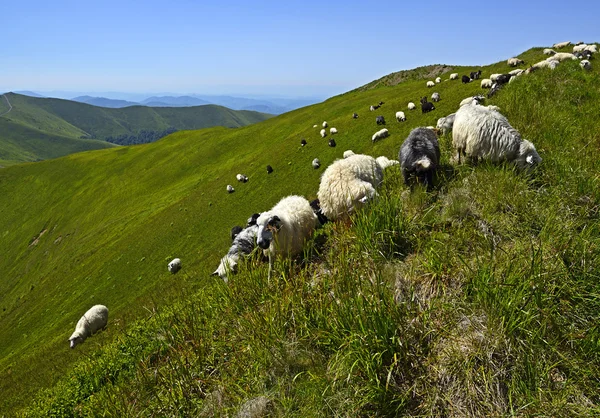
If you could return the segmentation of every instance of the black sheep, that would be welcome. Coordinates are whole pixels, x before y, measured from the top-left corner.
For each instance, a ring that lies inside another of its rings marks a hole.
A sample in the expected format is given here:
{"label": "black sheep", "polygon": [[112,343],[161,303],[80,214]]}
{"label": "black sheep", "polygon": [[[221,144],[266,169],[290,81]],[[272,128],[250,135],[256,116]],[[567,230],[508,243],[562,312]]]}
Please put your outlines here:
{"label": "black sheep", "polygon": [[399,152],[399,159],[404,179],[406,185],[411,185],[413,176],[418,182],[422,183],[429,189],[433,183],[433,174],[439,165],[440,151],[437,137],[433,130],[426,128],[417,128],[412,130],[402,145]]}
{"label": "black sheep", "polygon": [[463,75],[462,78],[462,83],[465,84],[470,82],[472,80],[468,77],[470,76]]}
{"label": "black sheep", "polygon": [[331,147],[336,147],[336,143],[334,139],[332,138],[333,139],[329,139],[328,145]]}
{"label": "black sheep", "polygon": [[269,165],[267,165],[266,169],[268,174],[272,173],[273,172],[273,168]]}
{"label": "black sheep", "polygon": [[385,120],[383,116],[381,115],[376,117],[376,121],[377,125],[383,124],[384,126],[385,124]]}
{"label": "black sheep", "polygon": [[424,97],[421,101],[422,114],[423,113],[427,113],[435,109],[435,107],[432,102],[428,102],[426,97]]}
{"label": "black sheep", "polygon": [[302,139],[301,142],[301,146],[305,146],[307,143],[305,139]]}

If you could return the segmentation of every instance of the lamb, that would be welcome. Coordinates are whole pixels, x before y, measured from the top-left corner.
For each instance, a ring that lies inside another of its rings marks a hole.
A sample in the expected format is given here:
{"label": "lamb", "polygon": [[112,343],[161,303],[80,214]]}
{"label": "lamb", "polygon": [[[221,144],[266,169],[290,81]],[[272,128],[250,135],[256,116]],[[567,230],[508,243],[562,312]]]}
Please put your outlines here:
{"label": "lamb", "polygon": [[449,80],[453,80],[458,79],[458,75],[460,74],[457,73],[454,73],[450,74]]}
{"label": "lamb", "polygon": [[427,113],[433,110],[435,110],[435,106],[431,102],[427,102],[427,98],[425,97],[424,96],[421,103],[422,113]]}
{"label": "lamb", "polygon": [[591,64],[589,60],[582,60],[580,63],[580,65],[583,69],[588,70],[592,69],[591,68]]}
{"label": "lamb", "polygon": [[317,158],[315,158],[314,160],[313,158],[312,165],[314,169],[318,169],[319,168],[321,164],[319,159]]}
{"label": "lamb", "polygon": [[248,177],[242,174],[237,174],[236,177],[236,179],[240,182],[246,183],[248,181]]}
{"label": "lamb", "polygon": [[558,49],[563,48],[571,44],[570,40],[565,42],[555,43],[553,46],[553,48]]}
{"label": "lamb", "polygon": [[554,49],[547,48],[543,50],[543,54],[548,55],[552,55],[556,54],[556,51],[552,50]]}
{"label": "lamb", "polygon": [[481,88],[491,88],[493,83],[491,79],[482,79],[481,82]]}
{"label": "lamb", "polygon": [[343,157],[344,159],[349,157],[353,155],[355,155],[355,153],[351,150],[347,150],[343,153]]}
{"label": "lamb", "polygon": [[236,190],[232,187],[234,186],[228,185],[227,184],[226,189],[228,193],[232,193]]}
{"label": "lamb", "polygon": [[551,57],[547,58],[547,61],[555,60],[561,62],[569,59],[574,60],[578,59],[577,58],[574,54],[570,53],[562,52],[561,53],[557,53]]}
{"label": "lamb", "polygon": [[[300,196],[292,195],[282,199],[270,210],[262,213],[257,222],[258,229],[257,234],[257,244],[269,258],[269,280],[271,276],[273,256],[289,257],[302,253],[305,241],[311,236],[317,225],[317,216],[314,212],[308,200]],[[328,215],[323,211],[326,217]]]}
{"label": "lamb", "polygon": [[336,147],[336,143],[334,139],[332,137],[330,140],[329,138],[328,145],[330,147]]}
{"label": "lamb", "polygon": [[106,329],[108,318],[108,310],[106,306],[102,305],[94,305],[81,317],[77,323],[75,330],[69,339],[71,350],[77,345],[82,343],[89,337],[101,329]]}
{"label": "lamb", "polygon": [[456,114],[457,113],[453,113],[449,115],[438,119],[436,127],[441,131],[442,135],[445,135],[452,130]]}
{"label": "lamb", "polygon": [[301,146],[304,147],[307,143],[305,139],[302,139],[301,142]]}
{"label": "lamb", "polygon": [[320,134],[322,138],[323,138],[327,135],[326,130],[327,129],[321,129]]}
{"label": "lamb", "polygon": [[273,168],[269,165],[267,165],[266,168],[268,174],[271,174],[273,172]]}
{"label": "lamb", "polygon": [[511,58],[510,57],[507,61],[507,64],[510,66],[515,67],[519,65],[524,63],[524,61],[515,57]]}
{"label": "lamb", "polygon": [[396,112],[395,116],[398,122],[401,122],[406,121],[406,117],[404,112],[403,111],[399,111],[397,112]]}
{"label": "lamb", "polygon": [[513,128],[504,116],[497,111],[481,106],[471,106],[462,106],[457,112],[452,133],[453,133],[452,144],[457,153],[457,162],[460,163],[461,154],[475,160],[482,158],[496,162],[504,160],[514,163],[520,169],[532,167],[540,163],[541,159],[532,143],[522,139],[518,131]]}
{"label": "lamb", "polygon": [[345,219],[356,207],[360,206],[377,195],[376,189],[383,180],[383,169],[379,164],[376,159],[370,156],[361,154],[356,154],[342,160],[337,160],[326,169],[322,176],[317,196],[321,204],[322,212],[329,220]]}
{"label": "lamb", "polygon": [[322,124],[323,129],[324,128],[327,128],[328,126],[328,124],[325,120]]}
{"label": "lamb", "polygon": [[464,99],[460,102],[459,107],[466,106],[464,105],[472,104],[474,100],[476,103],[474,104],[480,104],[484,102],[485,98],[485,97],[481,95],[476,95],[478,96],[471,96]]}
{"label": "lamb", "polygon": [[212,275],[217,275],[226,282],[228,281],[228,273],[237,271],[237,264],[241,256],[250,254],[256,246],[256,239],[258,228],[256,222],[259,216],[253,220],[253,224],[248,226],[244,229],[234,238],[231,246],[228,252],[221,260],[219,265]]}
{"label": "lamb", "polygon": [[413,110],[417,107],[416,106],[413,102],[409,102],[408,104],[408,108],[409,110]]}
{"label": "lamb", "polygon": [[462,83],[465,84],[470,82],[471,80],[469,76],[463,75],[462,78]]}
{"label": "lamb", "polygon": [[380,115],[376,117],[376,121],[377,125],[383,124],[384,125],[385,125],[385,121],[384,117]]}
{"label": "lamb", "polygon": [[412,130],[402,145],[399,152],[399,158],[405,183],[407,186],[412,184],[412,176],[416,177],[417,182],[423,183],[429,189],[433,183],[433,174],[439,165],[440,153],[439,145],[435,134],[432,130],[425,128],[417,128]]}
{"label": "lamb", "polygon": [[434,92],[431,97],[432,101],[437,102],[441,101],[440,100],[440,94],[438,92]]}
{"label": "lamb", "polygon": [[385,138],[390,135],[389,134],[388,130],[384,128],[372,135],[372,142],[375,142],[381,139]]}
{"label": "lamb", "polygon": [[428,86],[426,87],[434,87],[435,85],[436,84],[432,81],[427,81],[426,85]]}
{"label": "lamb", "polygon": [[441,78],[439,77],[438,76],[435,80],[435,82],[436,84],[441,83]]}
{"label": "lamb", "polygon": [[338,131],[337,130],[335,127],[331,127],[333,128],[330,128],[330,134],[333,135],[333,134],[337,134]]}
{"label": "lamb", "polygon": [[182,266],[181,260],[179,258],[175,258],[170,262],[168,264],[168,271],[172,273],[173,274],[177,273],[181,268]]}

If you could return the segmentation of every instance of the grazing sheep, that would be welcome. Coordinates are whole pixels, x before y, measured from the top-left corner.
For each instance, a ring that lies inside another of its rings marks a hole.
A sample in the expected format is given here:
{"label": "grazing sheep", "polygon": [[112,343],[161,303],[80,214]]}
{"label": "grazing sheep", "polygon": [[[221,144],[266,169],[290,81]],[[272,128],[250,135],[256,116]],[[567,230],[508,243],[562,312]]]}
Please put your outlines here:
{"label": "grazing sheep", "polygon": [[591,68],[591,64],[589,60],[583,60],[580,62],[580,66],[586,70],[590,70]]}
{"label": "grazing sheep", "polygon": [[273,168],[269,165],[267,165],[266,168],[268,174],[271,174],[273,172]]}
{"label": "grazing sheep", "polygon": [[232,187],[234,186],[228,185],[227,184],[226,189],[228,193],[232,193],[236,190]]}
{"label": "grazing sheep", "polygon": [[168,271],[172,273],[173,274],[177,273],[180,270],[182,266],[181,261],[179,258],[175,258],[175,259],[168,263]]}
{"label": "grazing sheep", "polygon": [[514,77],[519,76],[526,70],[520,69],[516,69],[511,71],[510,70],[509,74]]}
{"label": "grazing sheep", "polygon": [[408,108],[409,110],[413,110],[417,107],[416,106],[413,102],[409,102],[408,104]]}
{"label": "grazing sheep", "polygon": [[426,85],[428,86],[426,87],[434,87],[435,85],[436,84],[432,81],[427,81]]}
{"label": "grazing sheep", "polygon": [[329,220],[345,219],[357,207],[374,198],[377,194],[376,190],[383,179],[383,169],[373,157],[361,154],[356,154],[344,159],[337,160],[326,169],[322,175],[317,196],[321,204],[322,212]]}
{"label": "grazing sheep", "polygon": [[505,84],[502,84],[494,83],[488,93],[487,96],[489,98],[493,97],[504,85]]}
{"label": "grazing sheep", "polygon": [[321,165],[320,160],[317,158],[315,158],[314,160],[313,158],[312,165],[314,169],[318,169]]}
{"label": "grazing sheep", "polygon": [[327,129],[321,129],[320,132],[321,137],[323,138],[327,135],[326,130]]}
{"label": "grazing sheep", "polygon": [[519,65],[524,63],[524,61],[518,58],[514,57],[513,58],[509,58],[506,63],[510,66],[515,67]]}
{"label": "grazing sheep", "polygon": [[452,133],[453,133],[452,144],[457,153],[458,164],[462,155],[474,160],[481,158],[497,162],[505,160],[513,163],[520,168],[532,167],[542,161],[531,142],[522,139],[518,131],[514,129],[503,115],[496,111],[483,106],[464,106],[457,111]]}
{"label": "grazing sheep", "polygon": [[440,94],[438,92],[434,92],[431,97],[432,101],[435,102],[439,102],[440,100]]}
{"label": "grazing sheep", "polygon": [[449,80],[453,80],[458,79],[459,74],[457,73],[453,73],[451,74],[450,75]]}
{"label": "grazing sheep", "polygon": [[445,135],[449,132],[451,132],[454,122],[456,114],[457,113],[453,113],[445,117],[439,118],[437,122],[436,128],[440,130],[443,136],[444,135]]}
{"label": "grazing sheep", "polygon": [[490,81],[491,79],[494,83],[501,74],[497,73],[493,73],[495,74],[490,75]]}
{"label": "grazing sheep", "polygon": [[470,73],[470,79],[472,80],[479,79],[481,75],[482,71],[480,70],[478,70],[478,71]]}
{"label": "grazing sheep", "polygon": [[372,142],[375,142],[381,139],[385,138],[390,135],[389,134],[388,130],[384,128],[372,135]]}
{"label": "grazing sheep", "polygon": [[328,222],[329,222],[329,220],[323,213],[321,208],[319,199],[315,199],[310,202],[310,205],[317,218],[318,221],[321,226]]}
{"label": "grazing sheep", "polygon": [[331,127],[333,128],[330,128],[330,133],[331,135],[336,134],[338,133],[337,129],[335,127]]}
{"label": "grazing sheep", "polygon": [[81,317],[77,323],[75,330],[69,339],[71,349],[80,344],[99,330],[106,327],[108,319],[108,310],[106,306],[102,305],[94,305]]}
{"label": "grazing sheep", "polygon": [[301,146],[304,147],[307,143],[305,139],[302,139],[301,142]]}
{"label": "grazing sheep", "polygon": [[345,150],[343,154],[343,158],[347,158],[353,155],[355,155],[355,153],[351,150]]}
{"label": "grazing sheep", "polygon": [[574,53],[575,56],[579,59],[588,59],[588,60],[592,57],[593,53],[591,51],[585,50],[583,51],[582,51]]}
{"label": "grazing sheep", "polygon": [[439,145],[436,135],[432,130],[425,128],[417,128],[412,130],[402,145],[399,152],[399,158],[405,183],[406,185],[410,185],[412,176],[416,177],[417,182],[422,183],[429,189],[433,183],[433,174],[439,165],[440,153]]}
{"label": "grazing sheep", "polygon": [[248,181],[248,177],[242,174],[237,174],[236,177],[236,179],[240,182],[246,183]]}
{"label": "grazing sheep", "polygon": [[587,51],[593,53],[597,53],[597,45],[593,44],[591,45],[587,45],[584,49],[584,51]]}
{"label": "grazing sheep", "polygon": [[558,49],[563,48],[570,45],[571,43],[570,41],[566,41],[566,42],[555,43],[553,46],[553,48]]}
{"label": "grazing sheep", "polygon": [[253,224],[245,228],[234,238],[231,246],[228,252],[221,260],[219,265],[212,275],[217,275],[226,282],[228,281],[228,274],[237,272],[237,264],[241,256],[250,254],[256,246],[256,238],[258,230],[258,227],[255,219]]}
{"label": "grazing sheep", "polygon": [[431,102],[427,102],[427,98],[425,97],[424,96],[421,103],[422,113],[427,113],[433,110],[435,110],[435,106]]}
{"label": "grazing sheep", "polygon": [[469,76],[465,75],[463,75],[462,78],[462,83],[465,84],[470,82],[471,80]]}
{"label": "grazing sheep", "polygon": [[322,124],[323,129],[324,128],[327,128],[328,126],[328,124],[325,120]]}
{"label": "grazing sheep", "polygon": [[536,63],[526,70],[525,73],[528,74],[539,69],[544,68],[549,68],[553,70],[554,69],[559,65],[559,60],[550,59],[548,60],[544,60],[537,63]]}
{"label": "grazing sheep", "polygon": [[485,101],[485,97],[481,95],[476,95],[478,96],[471,96],[464,99],[460,102],[459,107],[461,107],[465,105],[472,104],[474,100],[476,103],[474,104],[481,104]]}
{"label": "grazing sheep", "polygon": [[385,125],[385,120],[383,116],[381,115],[376,117],[376,124],[378,125],[382,124]]}
{"label": "grazing sheep", "polygon": [[579,52],[585,50],[588,45],[584,43],[584,44],[577,45],[573,47],[573,52]]}
{"label": "grazing sheep", "polygon": [[543,50],[543,54],[548,55],[552,55],[556,54],[556,51],[552,50],[554,49],[547,48]]}
{"label": "grazing sheep", "polygon": [[574,44],[575,45],[580,45],[585,43],[583,41],[579,41]]}
{"label": "grazing sheep", "polygon": [[[262,213],[257,222],[258,229],[257,236],[257,244],[269,258],[269,280],[271,276],[273,256],[289,257],[302,253],[305,241],[311,236],[317,225],[317,216],[314,212],[308,200],[301,196],[292,195],[282,199],[270,210]],[[326,217],[328,215],[323,211]]]}
{"label": "grazing sheep", "polygon": [[441,77],[437,77],[435,80],[435,82],[436,84],[441,83]]}
{"label": "grazing sheep", "polygon": [[379,105],[371,105],[370,107],[370,111],[374,111],[378,109],[381,106]]}
{"label": "grazing sheep", "polygon": [[330,140],[329,138],[328,145],[330,147],[336,147],[336,143],[334,139],[332,137]]}
{"label": "grazing sheep", "polygon": [[554,55],[546,59],[548,61],[555,60],[561,62],[569,59],[574,60],[578,59],[577,58],[574,54],[570,53],[562,52],[561,53],[557,53]]}
{"label": "grazing sheep", "polygon": [[491,79],[482,79],[481,82],[481,88],[491,88],[493,83]]}
{"label": "grazing sheep", "polygon": [[237,226],[232,227],[230,232],[231,240],[233,241],[235,238],[243,229],[241,226],[235,225]]}
{"label": "grazing sheep", "polygon": [[358,114],[357,113],[353,113],[353,116],[351,116],[355,119],[357,119],[358,118]]}
{"label": "grazing sheep", "polygon": [[495,83],[498,85],[503,85],[508,83],[512,76],[513,75],[507,74],[501,74],[496,78]]}
{"label": "grazing sheep", "polygon": [[398,122],[401,122],[406,121],[406,117],[404,112],[403,111],[399,111],[397,112],[396,112],[395,116]]}

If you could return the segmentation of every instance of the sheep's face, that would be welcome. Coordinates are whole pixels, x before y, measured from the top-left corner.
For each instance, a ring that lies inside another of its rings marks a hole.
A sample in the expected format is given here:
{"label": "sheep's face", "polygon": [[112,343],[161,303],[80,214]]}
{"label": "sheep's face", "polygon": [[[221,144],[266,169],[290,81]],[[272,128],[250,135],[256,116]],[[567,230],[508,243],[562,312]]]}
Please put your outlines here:
{"label": "sheep's face", "polygon": [[260,248],[264,250],[268,249],[270,245],[273,240],[276,233],[281,229],[282,223],[278,216],[270,216],[264,224],[259,225],[258,236],[257,243]]}
{"label": "sheep's face", "polygon": [[70,343],[70,348],[72,349],[77,345],[83,342],[84,341],[82,337],[82,336],[79,335],[74,337],[73,336],[68,340]]}
{"label": "sheep's face", "polygon": [[519,154],[516,160],[516,165],[521,169],[530,169],[535,167],[541,163],[542,159],[537,152],[534,145],[529,141],[523,140],[520,146]]}

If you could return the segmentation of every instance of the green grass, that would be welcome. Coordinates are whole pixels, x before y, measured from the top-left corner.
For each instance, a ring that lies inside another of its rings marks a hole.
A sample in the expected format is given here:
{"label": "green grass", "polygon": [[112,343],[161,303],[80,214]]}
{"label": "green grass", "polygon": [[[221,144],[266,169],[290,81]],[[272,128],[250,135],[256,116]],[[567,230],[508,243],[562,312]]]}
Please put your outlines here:
{"label": "green grass", "polygon": [[[431,90],[418,78],[395,85],[354,91],[244,128],[179,132],[152,144],[91,152],[0,170],[0,207],[8,208],[0,219],[0,269],[8,279],[0,282],[0,407],[7,415],[53,416],[232,416],[249,400],[268,397],[268,413],[279,416],[590,416],[599,414],[599,284],[600,240],[598,171],[600,71],[583,72],[576,62],[565,62],[556,69],[523,76],[504,88],[493,101],[523,135],[534,143],[544,161],[536,172],[527,176],[503,165],[450,166],[451,138],[441,138],[443,168],[431,193],[404,187],[398,167],[388,168],[378,201],[353,216],[350,224],[328,224],[317,233],[301,259],[277,263],[274,279],[267,281],[267,267],[255,254],[226,285],[210,275],[227,249],[229,228],[291,193],[315,197],[321,171],[312,169],[310,161],[318,156],[326,167],[346,149],[393,158],[412,127],[434,125],[437,118],[453,112],[464,97],[480,92],[479,85],[445,81]],[[94,303],[104,303],[110,308],[110,328],[70,351],[66,342],[79,316]],[[430,115],[406,111],[406,103],[438,90],[443,98]],[[385,115],[391,137],[372,145],[376,113]],[[334,150],[313,126],[325,120],[339,130]],[[240,171],[251,178],[229,195],[224,190]],[[173,277],[165,264],[175,256],[182,258],[183,270]],[[521,55],[528,63],[544,58],[538,47]],[[509,70],[504,62],[483,68],[483,75]],[[394,113],[402,108],[409,119],[401,124],[394,121]],[[381,112],[368,112],[368,106],[384,100]],[[272,164],[275,173],[266,175],[265,164]]]}

